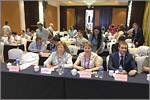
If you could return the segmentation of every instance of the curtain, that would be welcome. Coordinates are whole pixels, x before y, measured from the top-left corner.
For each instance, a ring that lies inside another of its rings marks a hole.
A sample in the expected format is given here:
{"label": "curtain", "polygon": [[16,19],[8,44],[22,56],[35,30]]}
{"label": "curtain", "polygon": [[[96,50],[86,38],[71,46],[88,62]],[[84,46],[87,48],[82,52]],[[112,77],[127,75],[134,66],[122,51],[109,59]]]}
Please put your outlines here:
{"label": "curtain", "polygon": [[150,32],[149,27],[149,2],[147,1],[145,5],[145,9],[143,19],[143,27],[142,25],[143,30],[143,34],[145,38],[145,43],[144,44],[145,46],[149,46],[149,36]]}

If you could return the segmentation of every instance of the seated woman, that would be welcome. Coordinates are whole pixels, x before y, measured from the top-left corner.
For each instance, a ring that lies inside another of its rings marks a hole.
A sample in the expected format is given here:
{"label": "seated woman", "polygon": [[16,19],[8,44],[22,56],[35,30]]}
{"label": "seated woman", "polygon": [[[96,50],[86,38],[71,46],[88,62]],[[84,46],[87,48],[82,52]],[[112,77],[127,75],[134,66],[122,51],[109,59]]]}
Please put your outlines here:
{"label": "seated woman", "polygon": [[[84,52],[79,54],[79,55],[76,61],[73,66],[75,68],[81,71],[82,70],[88,71],[93,72],[91,71],[99,70],[100,66],[103,62],[102,58],[95,53],[92,52],[92,46],[93,46],[91,42],[85,42],[84,45]],[[80,65],[82,66],[79,66]]]}
{"label": "seated woman", "polygon": [[68,53],[65,51],[66,47],[66,46],[65,42],[61,41],[59,41],[56,45],[56,50],[58,51],[53,52],[48,59],[44,62],[44,66],[48,67],[49,68],[53,67],[54,68],[58,68],[58,65],[60,61],[61,63],[63,68],[72,68],[73,63],[72,62],[72,56]]}

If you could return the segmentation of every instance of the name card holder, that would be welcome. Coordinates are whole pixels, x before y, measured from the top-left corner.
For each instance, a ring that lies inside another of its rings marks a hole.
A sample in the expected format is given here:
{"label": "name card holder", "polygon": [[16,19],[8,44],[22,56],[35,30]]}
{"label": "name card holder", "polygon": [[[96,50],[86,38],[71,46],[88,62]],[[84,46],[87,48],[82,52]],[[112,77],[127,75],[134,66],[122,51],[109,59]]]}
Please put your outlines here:
{"label": "name card holder", "polygon": [[114,79],[118,81],[127,81],[127,75],[121,74],[115,74],[115,75]]}
{"label": "name card holder", "polygon": [[19,72],[19,66],[9,66],[9,71],[12,72]]}
{"label": "name card holder", "polygon": [[51,68],[41,68],[41,74],[51,74],[52,70]]}
{"label": "name card holder", "polygon": [[91,78],[91,72],[80,71],[80,77],[83,78]]}

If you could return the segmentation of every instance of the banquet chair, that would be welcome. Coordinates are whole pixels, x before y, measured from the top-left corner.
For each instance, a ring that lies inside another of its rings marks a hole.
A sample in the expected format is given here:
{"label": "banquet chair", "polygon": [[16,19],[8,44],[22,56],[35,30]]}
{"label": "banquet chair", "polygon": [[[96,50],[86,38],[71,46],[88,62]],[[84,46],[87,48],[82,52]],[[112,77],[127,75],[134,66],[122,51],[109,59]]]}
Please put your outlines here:
{"label": "banquet chair", "polygon": [[0,42],[0,62],[4,62],[4,58],[3,54],[4,48],[4,43],[2,42]]}
{"label": "banquet chair", "polygon": [[132,43],[126,43],[128,44],[128,48],[135,48],[135,45]]}
{"label": "banquet chair", "polygon": [[109,54],[113,53],[112,52],[112,50],[111,49],[113,44],[115,44],[115,42],[109,42],[107,45],[107,49],[109,50]]}
{"label": "banquet chair", "polygon": [[140,57],[136,57],[135,60],[137,63],[138,73],[141,73],[142,71],[142,65],[144,61],[145,58],[149,56],[142,56]]}
{"label": "banquet chair", "polygon": [[27,43],[27,39],[25,38],[21,38],[21,44],[24,44],[25,52],[27,50],[26,47]]}
{"label": "banquet chair", "polygon": [[70,53],[71,51],[71,55],[77,55],[78,51],[78,47],[76,46],[70,45],[68,46]]}
{"label": "banquet chair", "polygon": [[59,36],[60,34],[63,38],[64,35],[64,32],[59,32]]}
{"label": "banquet chair", "polygon": [[67,41],[69,39],[65,37],[61,37],[60,40],[63,41]]}
{"label": "banquet chair", "polygon": [[108,72],[108,68],[109,58],[109,54],[106,58],[106,66]]}
{"label": "banquet chair", "polygon": [[8,43],[8,37],[3,37],[2,35],[2,39],[1,39],[3,43]]}
{"label": "banquet chair", "polygon": [[18,57],[20,61],[21,59],[21,55],[22,57],[23,51],[21,49],[13,48],[15,49],[10,49],[8,52],[8,58],[11,59],[16,59]]}
{"label": "banquet chair", "polygon": [[125,42],[128,43],[132,43],[132,39],[126,39]]}
{"label": "banquet chair", "polygon": [[65,42],[67,46],[71,45],[71,42],[69,41],[63,41]]}
{"label": "banquet chair", "polygon": [[105,49],[105,44],[107,43],[103,42],[103,49]]}
{"label": "banquet chair", "polygon": [[39,55],[35,53],[29,52],[24,54],[23,54],[21,58],[22,64],[20,67],[22,68],[20,69],[25,69],[32,65],[39,65]]}

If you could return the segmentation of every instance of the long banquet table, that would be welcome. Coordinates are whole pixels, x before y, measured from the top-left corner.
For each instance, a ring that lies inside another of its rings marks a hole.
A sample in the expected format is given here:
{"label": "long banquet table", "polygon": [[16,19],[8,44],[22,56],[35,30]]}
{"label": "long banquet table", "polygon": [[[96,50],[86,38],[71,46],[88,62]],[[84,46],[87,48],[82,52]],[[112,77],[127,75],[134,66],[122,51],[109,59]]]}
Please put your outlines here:
{"label": "long banquet table", "polygon": [[80,78],[78,74],[76,75],[78,76],[72,76],[71,73],[71,69],[67,69],[63,70],[65,71],[63,75],[59,76],[57,72],[53,72],[49,75],[50,74],[42,74],[39,72],[34,72],[33,67],[33,66],[19,72],[9,72],[5,63],[1,63],[1,95],[2,99],[51,99],[49,98],[54,99],[54,98],[59,99],[69,98],[74,99],[79,98],[84,99],[88,99],[92,98],[96,99],[119,99],[117,98],[124,99],[148,99],[149,97],[149,83],[146,79],[146,74],[137,74],[136,76],[132,77],[128,77],[128,81],[127,82],[119,81],[115,81],[112,76],[111,78],[108,74],[108,72],[104,71],[104,76],[101,80],[100,78],[95,78],[93,74],[91,78]]}

